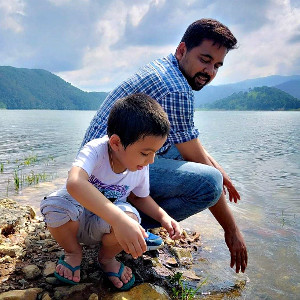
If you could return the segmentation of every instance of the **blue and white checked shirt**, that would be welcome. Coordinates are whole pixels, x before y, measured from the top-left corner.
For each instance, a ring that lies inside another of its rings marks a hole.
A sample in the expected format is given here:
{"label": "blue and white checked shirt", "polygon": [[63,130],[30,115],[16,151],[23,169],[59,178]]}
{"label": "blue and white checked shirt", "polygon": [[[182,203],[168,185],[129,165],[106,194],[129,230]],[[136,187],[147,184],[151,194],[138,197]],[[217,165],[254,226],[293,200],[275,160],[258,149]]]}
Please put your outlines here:
{"label": "blue and white checked shirt", "polygon": [[144,93],[157,100],[167,113],[171,126],[170,133],[166,142],[157,153],[163,153],[173,144],[182,143],[197,138],[199,134],[198,130],[194,126],[193,118],[194,116],[194,94],[189,84],[179,69],[178,61],[172,53],[166,57],[153,61],[142,68],[134,75],[122,83],[108,95],[92,120],[83,140],[82,146],[93,139],[101,137],[107,134],[107,122],[110,110],[115,101],[128,95],[138,93]]}

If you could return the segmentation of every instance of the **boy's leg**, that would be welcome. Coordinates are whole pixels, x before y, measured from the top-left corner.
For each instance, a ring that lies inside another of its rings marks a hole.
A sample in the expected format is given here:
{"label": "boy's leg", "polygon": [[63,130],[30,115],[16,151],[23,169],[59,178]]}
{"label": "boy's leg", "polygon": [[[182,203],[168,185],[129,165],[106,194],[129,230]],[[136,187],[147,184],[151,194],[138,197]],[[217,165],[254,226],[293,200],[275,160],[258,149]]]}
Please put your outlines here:
{"label": "boy's leg", "polygon": [[[83,212],[83,207],[71,197],[54,196],[50,196],[44,198],[41,202],[40,209],[49,230],[53,237],[65,251],[65,256],[64,261],[73,267],[79,266],[82,258],[82,250],[77,238],[77,235],[79,227],[79,220]],[[64,265],[58,264],[55,271],[62,277],[75,282],[80,282],[80,270],[76,270],[74,273]]]}
{"label": "boy's leg", "polygon": [[[80,265],[82,258],[82,249],[77,239],[77,235],[79,227],[79,221],[70,221],[65,224],[59,227],[48,227],[50,232],[53,237],[64,250],[65,252],[65,256],[64,261],[73,267]],[[59,275],[75,282],[80,282],[80,270],[76,270],[73,275],[72,271],[65,266],[60,264],[56,265],[56,271]]]}
{"label": "boy's leg", "polygon": [[[176,147],[170,149],[167,154],[162,156],[157,156],[154,163],[150,165],[150,194],[157,203],[172,217],[179,222],[217,203],[221,195],[223,187],[223,179],[221,173],[213,167],[197,163],[183,161]],[[147,229],[160,226],[160,224],[144,214],[140,212],[142,220],[142,226]]]}
{"label": "boy's leg", "polygon": [[[118,273],[120,268],[121,264],[120,262],[116,260],[115,256],[120,253],[123,249],[119,244],[114,234],[113,229],[111,232],[103,235],[101,243],[101,247],[98,255],[98,259],[101,266],[104,272],[109,272]],[[125,284],[131,280],[132,276],[132,271],[129,267],[125,266],[124,270],[121,276],[121,280],[114,276],[108,277],[111,281],[117,288],[121,288]],[[138,222],[137,216],[133,213],[129,212],[124,212],[132,218]]]}

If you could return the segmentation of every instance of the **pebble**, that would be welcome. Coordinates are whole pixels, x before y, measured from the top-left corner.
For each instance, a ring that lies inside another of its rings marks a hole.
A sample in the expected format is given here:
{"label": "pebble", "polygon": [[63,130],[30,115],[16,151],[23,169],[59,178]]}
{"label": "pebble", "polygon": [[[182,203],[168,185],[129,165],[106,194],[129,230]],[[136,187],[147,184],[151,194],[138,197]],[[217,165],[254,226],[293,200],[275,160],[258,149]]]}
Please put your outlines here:
{"label": "pebble", "polygon": [[26,279],[31,279],[29,280],[37,278],[41,273],[41,270],[37,267],[39,266],[33,265],[28,265],[23,268],[23,271]]}

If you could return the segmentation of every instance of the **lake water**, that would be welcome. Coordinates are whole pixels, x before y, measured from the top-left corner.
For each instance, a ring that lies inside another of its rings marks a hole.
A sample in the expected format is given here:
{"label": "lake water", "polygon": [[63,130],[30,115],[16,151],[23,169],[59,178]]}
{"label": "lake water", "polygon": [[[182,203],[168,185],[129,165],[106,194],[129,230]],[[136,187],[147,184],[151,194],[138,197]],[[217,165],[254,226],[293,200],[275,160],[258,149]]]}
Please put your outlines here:
{"label": "lake water", "polygon": [[[241,195],[239,204],[230,204],[239,226],[244,235],[249,253],[249,263],[245,274],[236,275],[229,265],[229,254],[224,242],[222,230],[207,210],[182,222],[183,226],[201,232],[203,246],[195,256],[196,265],[194,270],[199,277],[207,278],[207,284],[201,289],[204,293],[212,290],[228,292],[237,281],[246,282],[246,286],[234,296],[225,293],[222,299],[300,299],[300,177],[300,112],[210,112],[196,111],[195,116],[195,123],[200,132],[200,139],[206,148],[230,175]],[[85,131],[95,112],[89,111],[18,111],[0,110],[0,197],[9,197],[38,208],[40,199],[45,195],[63,184],[72,161],[81,143]],[[30,178],[39,176],[41,182],[37,185],[29,185]],[[14,181],[18,176],[20,183],[18,192]]]}

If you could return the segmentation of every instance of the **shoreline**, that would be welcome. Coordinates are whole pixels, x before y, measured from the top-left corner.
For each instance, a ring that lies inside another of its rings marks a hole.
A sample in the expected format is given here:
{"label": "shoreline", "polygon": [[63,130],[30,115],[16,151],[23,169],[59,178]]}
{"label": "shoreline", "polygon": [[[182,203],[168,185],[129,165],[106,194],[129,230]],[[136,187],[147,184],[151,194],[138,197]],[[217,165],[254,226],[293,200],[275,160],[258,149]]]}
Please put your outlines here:
{"label": "shoreline", "polygon": [[[0,299],[11,299],[6,297],[13,294],[17,299],[41,299],[45,300],[56,299],[74,300],[79,299],[83,300],[110,299],[123,299],[118,297],[123,294],[130,299],[175,299],[172,290],[175,284],[171,284],[170,279],[178,272],[183,274],[183,281],[195,287],[206,279],[197,276],[191,268],[193,264],[193,253],[202,247],[199,233],[193,232],[185,233],[181,240],[175,242],[168,238],[163,228],[156,229],[155,233],[160,235],[164,239],[165,245],[161,250],[145,252],[143,256],[135,260],[128,254],[122,253],[118,258],[132,269],[136,276],[135,286],[129,291],[121,293],[111,286],[104,277],[95,260],[97,253],[98,247],[91,247],[83,246],[82,277],[81,283],[76,286],[70,286],[62,285],[53,275],[58,257],[62,254],[62,250],[52,238],[43,221],[37,216],[31,206],[23,206],[10,199],[0,199],[0,206],[3,212],[0,221],[0,258],[1,264],[0,271]],[[242,282],[230,291],[230,295],[240,294],[246,282]],[[142,295],[148,298],[140,298],[136,295]],[[219,294],[212,291],[212,294]]]}

